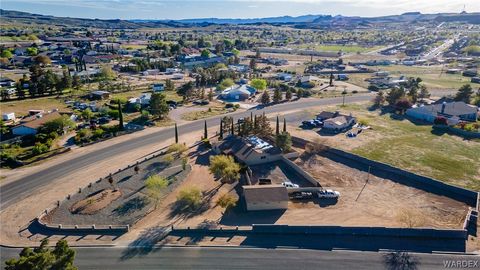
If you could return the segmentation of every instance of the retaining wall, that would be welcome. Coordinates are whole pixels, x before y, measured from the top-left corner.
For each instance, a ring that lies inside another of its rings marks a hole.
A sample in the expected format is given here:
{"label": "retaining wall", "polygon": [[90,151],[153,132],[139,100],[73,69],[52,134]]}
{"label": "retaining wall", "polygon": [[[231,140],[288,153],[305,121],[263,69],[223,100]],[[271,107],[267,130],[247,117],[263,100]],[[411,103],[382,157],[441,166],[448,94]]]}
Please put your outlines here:
{"label": "retaining wall", "polygon": [[273,234],[314,234],[337,235],[367,236],[408,237],[429,238],[433,238],[437,239],[441,238],[450,239],[467,239],[467,230],[462,230],[422,228],[398,228],[376,227],[353,227],[331,226],[297,226],[281,225],[259,224],[254,224],[252,227],[252,233]]}
{"label": "retaining wall", "polygon": [[289,167],[308,181],[314,186],[321,186],[319,182],[307,172],[301,168],[284,156],[282,156],[282,161]]}

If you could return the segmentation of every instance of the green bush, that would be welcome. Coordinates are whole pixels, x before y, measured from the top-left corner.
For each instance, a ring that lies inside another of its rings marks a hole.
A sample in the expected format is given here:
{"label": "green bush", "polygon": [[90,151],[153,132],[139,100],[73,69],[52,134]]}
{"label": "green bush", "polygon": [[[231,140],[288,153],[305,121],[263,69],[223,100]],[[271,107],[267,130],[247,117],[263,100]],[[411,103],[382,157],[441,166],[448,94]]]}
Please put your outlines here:
{"label": "green bush", "polygon": [[50,149],[49,148],[46,144],[39,143],[36,143],[32,150],[31,150],[33,155],[38,155],[46,152]]}
{"label": "green bush", "polygon": [[191,187],[187,188],[181,189],[177,197],[177,199],[178,203],[182,206],[182,210],[195,210],[201,205],[202,199],[202,194],[200,190],[196,187]]}

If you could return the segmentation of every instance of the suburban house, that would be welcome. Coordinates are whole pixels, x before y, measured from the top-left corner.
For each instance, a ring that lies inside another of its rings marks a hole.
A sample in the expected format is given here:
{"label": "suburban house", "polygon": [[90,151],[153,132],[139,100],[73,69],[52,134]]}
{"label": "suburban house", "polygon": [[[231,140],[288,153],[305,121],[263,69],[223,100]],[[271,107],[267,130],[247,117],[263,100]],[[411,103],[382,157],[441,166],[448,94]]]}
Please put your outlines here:
{"label": "suburban house", "polygon": [[281,185],[256,185],[250,186],[246,185],[248,186],[243,186],[243,193],[246,205],[247,211],[272,210],[287,209],[289,197],[288,196],[287,188]]}
{"label": "suburban house", "polygon": [[288,73],[278,73],[276,76],[277,79],[280,80],[288,82],[292,80],[293,79],[293,75]]}
{"label": "suburban house", "polygon": [[94,91],[89,94],[89,98],[92,100],[100,100],[109,98],[110,94],[109,92],[105,91]]}
{"label": "suburban house", "polygon": [[345,130],[349,128],[355,124],[355,117],[349,116],[341,115],[336,117],[335,117],[324,121],[323,128],[322,130],[327,130],[335,132],[339,132]]}
{"label": "suburban house", "polygon": [[155,92],[160,92],[164,90],[164,84],[162,83],[156,83],[152,85],[152,90]]}
{"label": "suburban house", "polygon": [[231,135],[220,141],[212,144],[212,149],[218,154],[232,155],[238,161],[248,165],[253,165],[266,163],[279,160],[282,158],[282,152],[280,148],[274,146],[255,136],[250,136],[246,138]]}
{"label": "suburban house", "polygon": [[144,106],[144,105],[148,105],[150,104],[151,96],[153,94],[149,93],[143,93],[137,98],[132,98],[127,101],[131,104],[138,104]]}
{"label": "suburban house", "polygon": [[436,104],[420,106],[415,106],[407,110],[406,113],[410,117],[428,122],[433,123],[436,117],[441,116],[445,117],[449,120],[449,124],[456,124],[459,120],[468,121],[476,121],[478,114],[478,109],[476,106],[470,105],[460,101],[461,102],[444,102],[440,104]]}
{"label": "suburban house", "polygon": [[22,119],[20,124],[12,128],[12,134],[15,135],[21,135],[19,136],[28,135],[35,135],[40,127],[47,122],[58,118],[61,117],[60,113],[57,111],[51,113],[45,114],[40,113],[33,116],[32,116]]}
{"label": "suburban house", "polygon": [[320,79],[318,77],[309,75],[307,76],[302,76],[300,79],[300,85],[303,87],[307,88],[311,88],[315,86]]}
{"label": "suburban house", "polygon": [[240,101],[245,100],[249,98],[256,93],[256,89],[253,87],[245,84],[243,85],[238,85],[230,87],[222,91],[222,92],[220,96],[222,99],[229,100]]}

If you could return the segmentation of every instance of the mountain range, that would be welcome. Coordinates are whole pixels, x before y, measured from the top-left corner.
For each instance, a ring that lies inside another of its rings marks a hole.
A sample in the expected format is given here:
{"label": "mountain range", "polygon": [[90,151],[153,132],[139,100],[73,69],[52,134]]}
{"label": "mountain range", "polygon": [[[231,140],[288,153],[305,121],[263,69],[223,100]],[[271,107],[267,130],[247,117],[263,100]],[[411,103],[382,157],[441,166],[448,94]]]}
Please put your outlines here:
{"label": "mountain range", "polygon": [[0,9],[1,18],[4,23],[13,23],[17,22],[31,24],[31,23],[83,27],[114,28],[134,29],[144,27],[199,27],[213,25],[234,24],[238,25],[245,24],[267,24],[278,25],[287,24],[299,28],[317,28],[326,27],[334,25],[353,26],[360,25],[368,25],[376,23],[411,23],[417,21],[434,21],[438,22],[459,21],[476,24],[480,24],[480,13],[452,13],[424,14],[417,12],[411,12],[398,15],[375,17],[362,17],[356,16],[350,17],[338,15],[337,16],[325,15],[306,15],[294,17],[290,16],[244,19],[222,18],[206,18],[171,20],[146,20],[142,19],[134,20],[128,20],[114,19],[110,20],[63,17],[35,14],[25,12]]}

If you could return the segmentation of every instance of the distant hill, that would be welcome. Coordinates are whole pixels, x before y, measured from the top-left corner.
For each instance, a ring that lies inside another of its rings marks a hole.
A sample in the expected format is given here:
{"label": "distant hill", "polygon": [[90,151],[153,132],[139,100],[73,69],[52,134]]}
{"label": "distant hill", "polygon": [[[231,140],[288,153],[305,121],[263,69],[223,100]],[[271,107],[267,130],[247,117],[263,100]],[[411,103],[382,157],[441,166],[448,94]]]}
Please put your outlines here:
{"label": "distant hill", "polygon": [[35,14],[25,12],[0,9],[1,18],[4,23],[10,23],[43,24],[64,26],[87,27],[109,28],[116,29],[132,29],[144,27],[156,28],[161,27],[182,27],[205,26],[217,24],[270,24],[277,25],[286,24],[301,28],[312,28],[323,27],[331,25],[350,26],[367,26],[373,23],[409,23],[417,21],[431,21],[440,22],[461,21],[476,24],[480,24],[480,13],[452,13],[430,14],[423,14],[419,12],[411,12],[398,15],[375,17],[357,17],[321,15],[307,15],[295,17],[289,16],[272,17],[264,18],[240,19],[205,18],[193,19],[171,20],[126,20],[114,19],[110,20],[63,17]]}

